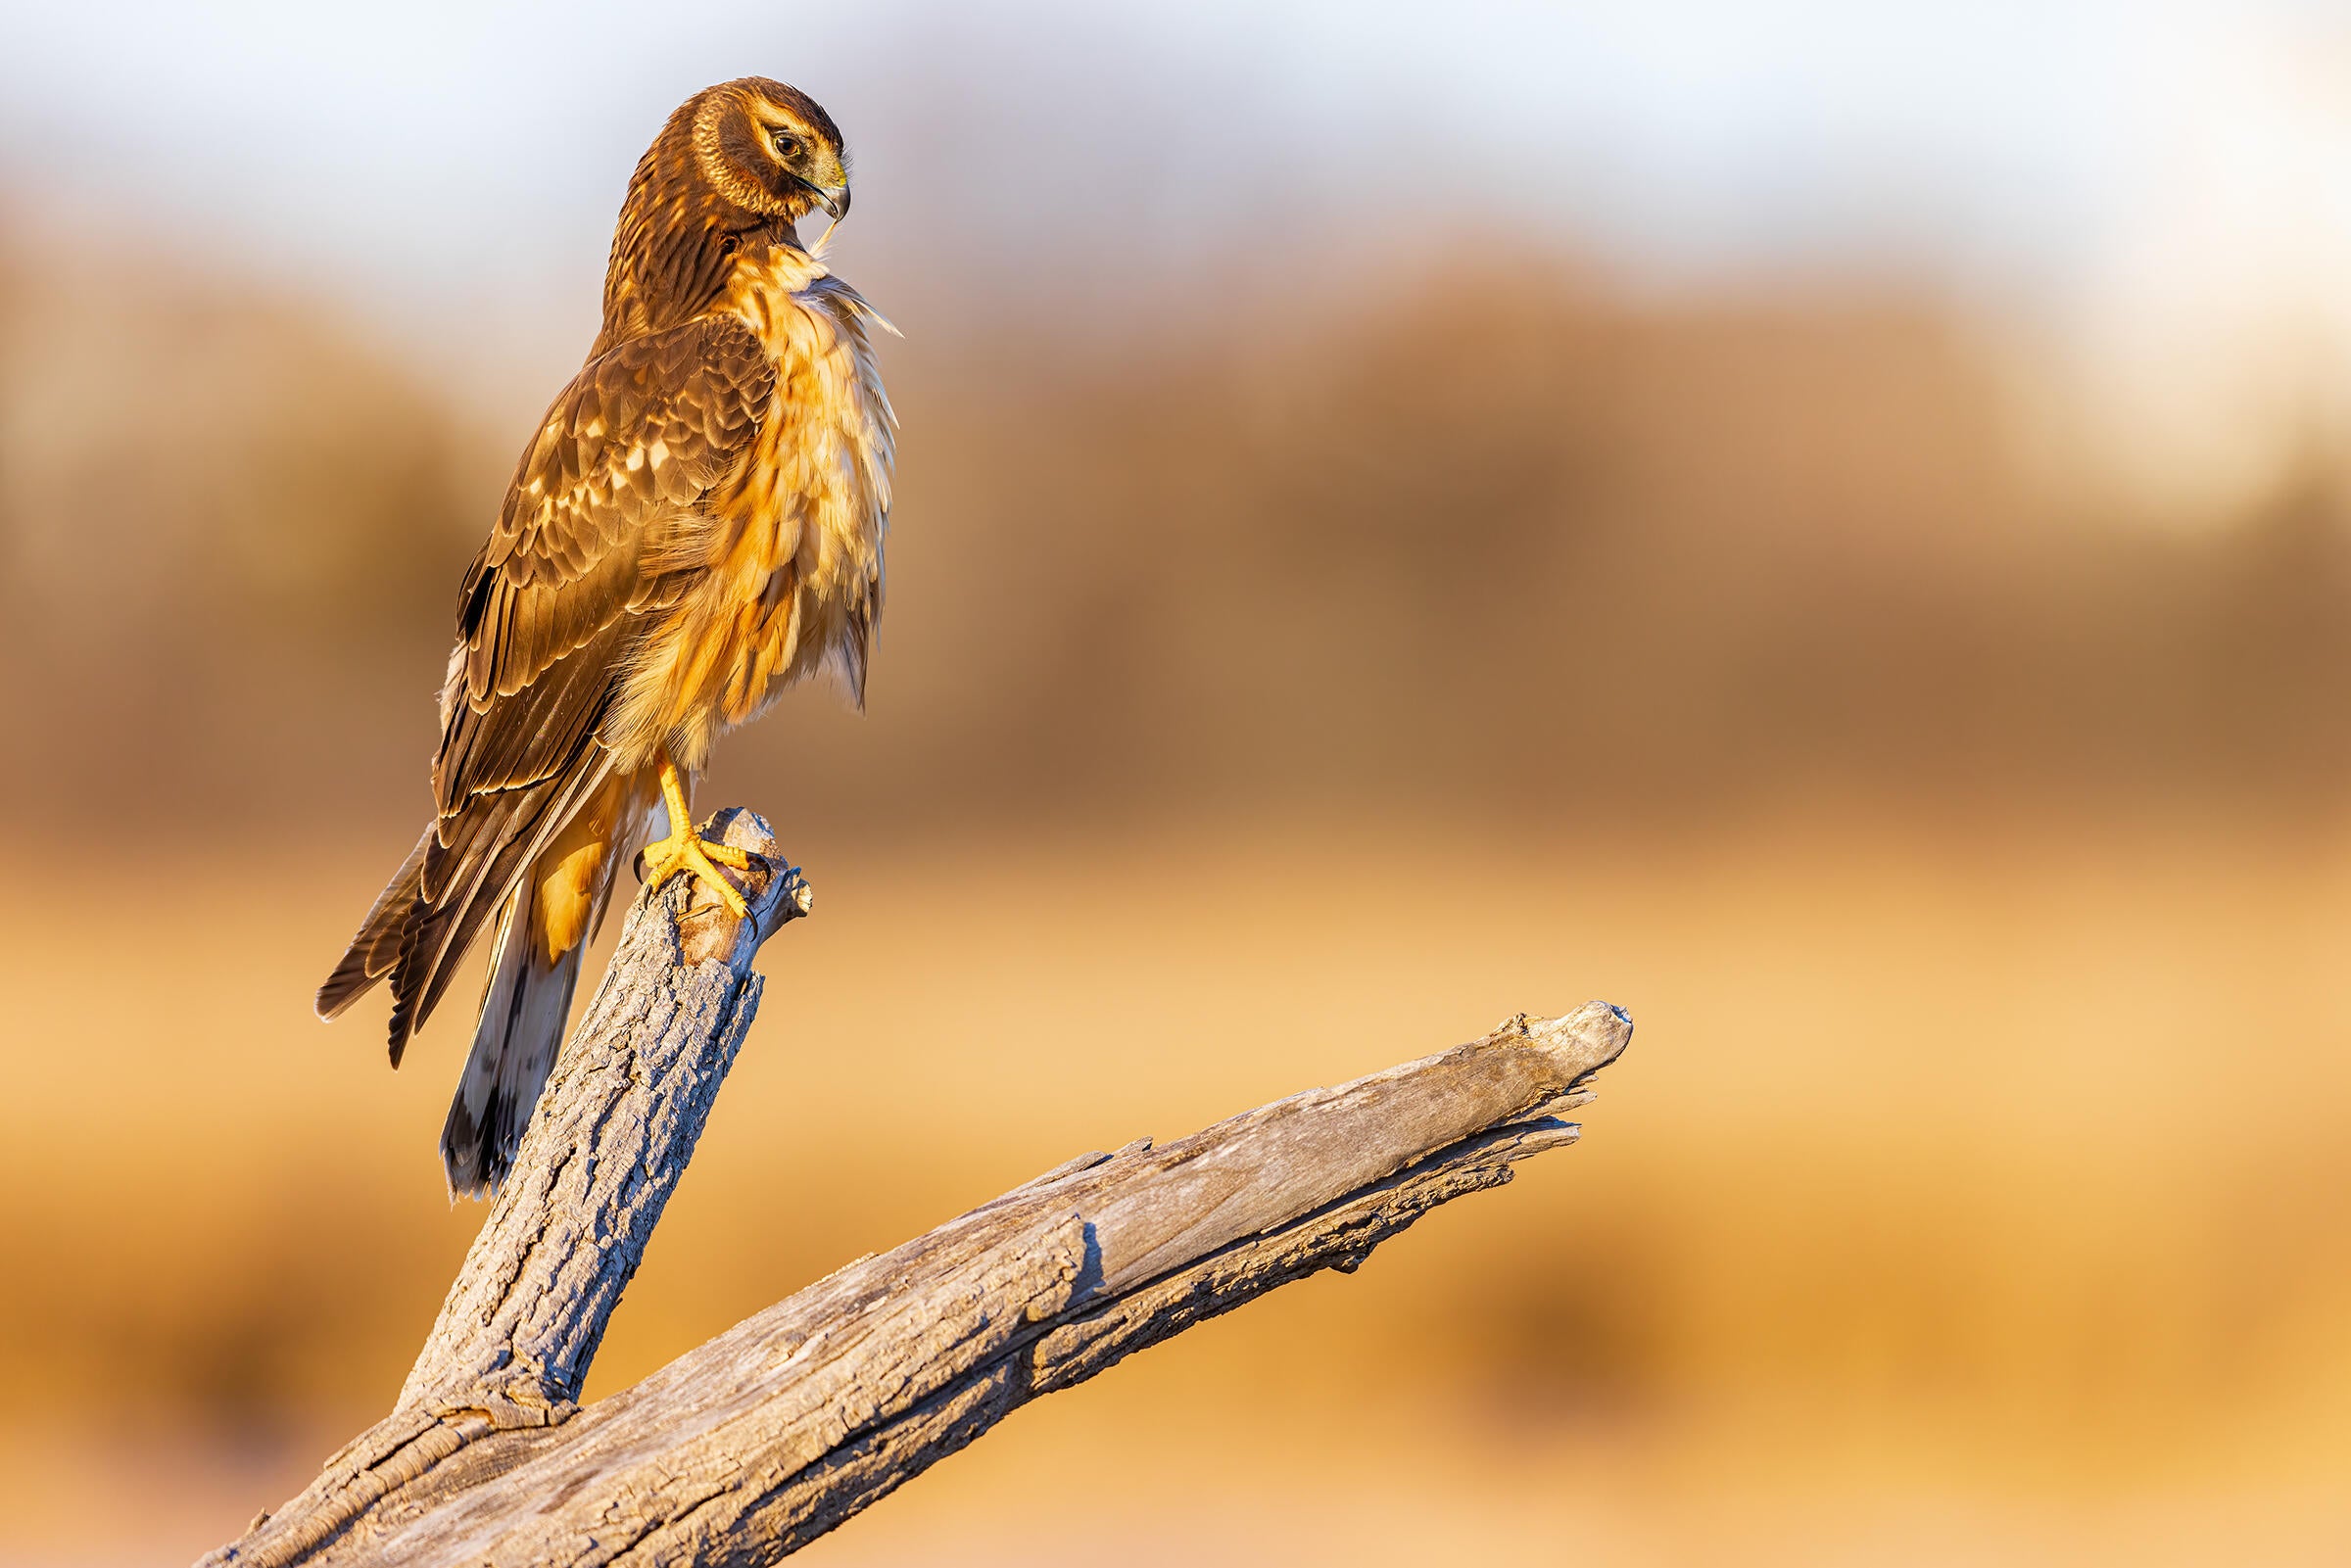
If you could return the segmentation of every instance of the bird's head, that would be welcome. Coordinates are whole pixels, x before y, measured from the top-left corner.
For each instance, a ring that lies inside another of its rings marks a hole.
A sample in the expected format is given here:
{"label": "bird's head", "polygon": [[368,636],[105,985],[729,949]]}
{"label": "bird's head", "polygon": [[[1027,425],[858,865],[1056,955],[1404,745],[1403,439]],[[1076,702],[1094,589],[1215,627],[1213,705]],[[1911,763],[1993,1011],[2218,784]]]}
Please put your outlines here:
{"label": "bird's head", "polygon": [[820,208],[837,221],[847,214],[850,198],[846,154],[839,128],[819,104],[797,89],[765,78],[749,77],[709,88],[689,102],[693,155],[697,170],[713,190],[750,216],[792,222]]}
{"label": "bird's head", "polygon": [[705,88],[675,111],[637,166],[617,224],[606,277],[604,326],[596,353],[621,339],[678,324],[705,309],[723,288],[737,251],[756,237],[799,247],[796,222],[816,210],[839,221],[850,209],[847,156],[840,132],[823,107],[795,88],[762,77],[746,77]]}

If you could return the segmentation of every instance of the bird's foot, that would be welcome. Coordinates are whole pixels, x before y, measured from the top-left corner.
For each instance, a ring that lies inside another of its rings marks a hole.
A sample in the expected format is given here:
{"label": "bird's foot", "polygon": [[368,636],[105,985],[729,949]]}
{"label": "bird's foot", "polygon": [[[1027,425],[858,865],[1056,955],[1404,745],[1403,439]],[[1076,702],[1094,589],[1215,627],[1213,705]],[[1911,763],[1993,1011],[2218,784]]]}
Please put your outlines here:
{"label": "bird's foot", "polygon": [[740,919],[747,915],[745,898],[719,868],[747,871],[753,863],[749,852],[732,845],[699,837],[682,816],[674,820],[670,835],[646,847],[644,851],[644,879],[648,885],[657,886],[679,871],[691,873],[712,888],[732,915]]}

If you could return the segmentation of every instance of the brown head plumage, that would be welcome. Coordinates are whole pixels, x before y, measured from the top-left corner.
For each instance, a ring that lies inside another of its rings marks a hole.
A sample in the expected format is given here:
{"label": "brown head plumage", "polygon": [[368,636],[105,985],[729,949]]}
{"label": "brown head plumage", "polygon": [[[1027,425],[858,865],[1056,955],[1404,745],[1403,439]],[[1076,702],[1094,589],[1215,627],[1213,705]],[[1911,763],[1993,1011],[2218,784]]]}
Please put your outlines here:
{"label": "brown head plumage", "polygon": [[678,324],[705,309],[724,287],[734,256],[748,237],[761,236],[797,245],[796,221],[815,209],[842,218],[849,209],[847,155],[840,131],[824,109],[799,90],[767,78],[747,77],[705,88],[673,113],[635,169],[616,228],[606,277],[602,330],[594,353],[630,338]]}

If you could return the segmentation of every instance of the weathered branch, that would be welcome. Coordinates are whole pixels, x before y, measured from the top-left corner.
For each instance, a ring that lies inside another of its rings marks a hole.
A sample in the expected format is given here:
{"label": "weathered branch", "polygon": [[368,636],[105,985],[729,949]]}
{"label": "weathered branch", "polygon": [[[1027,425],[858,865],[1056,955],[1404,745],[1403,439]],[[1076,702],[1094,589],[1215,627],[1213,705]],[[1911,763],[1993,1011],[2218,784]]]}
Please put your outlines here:
{"label": "weathered branch", "polygon": [[[809,906],[805,885],[790,871],[753,873],[751,917],[739,925],[684,879],[639,898],[607,975],[549,1084],[518,1157],[392,1415],[333,1457],[310,1488],[207,1563],[770,1563],[840,1524],[1037,1396],[1075,1385],[1136,1351],[1320,1268],[1348,1269],[1437,1204],[1509,1181],[1514,1162],[1576,1138],[1560,1114],[1590,1099],[1581,1082],[1623,1050],[1632,1028],[1622,1011],[1597,1001],[1560,1020],[1511,1020],[1481,1040],[1347,1084],[1276,1101],[1169,1145],[1083,1156],[889,1253],[858,1260],[590,1408],[573,1402],[607,1321],[686,1164],[760,994],[748,963],[767,934]],[[756,816],[722,812],[729,839],[772,858],[776,847]]]}

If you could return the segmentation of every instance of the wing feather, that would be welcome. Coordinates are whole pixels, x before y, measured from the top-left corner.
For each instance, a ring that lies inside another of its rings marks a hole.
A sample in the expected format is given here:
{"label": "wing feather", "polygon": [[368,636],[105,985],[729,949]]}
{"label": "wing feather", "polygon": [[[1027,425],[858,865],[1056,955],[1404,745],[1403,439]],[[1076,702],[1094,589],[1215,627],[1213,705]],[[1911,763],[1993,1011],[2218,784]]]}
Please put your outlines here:
{"label": "wing feather", "polygon": [[[668,536],[697,526],[696,507],[752,445],[773,387],[774,369],[747,325],[718,315],[623,343],[591,361],[555,401],[518,466],[497,525],[467,573],[459,597],[459,642],[443,695],[443,736],[432,774],[438,815],[414,874],[417,896],[393,964],[393,1060],[441,996],[469,944],[544,847],[608,774],[611,759],[598,737],[636,644],[683,591],[688,563]],[[385,944],[379,931],[361,967],[381,974]]]}
{"label": "wing feather", "polygon": [[[754,435],[773,383],[773,368],[746,325],[721,315],[623,344],[590,364],[557,400],[519,468],[500,522],[468,574],[462,594],[463,680],[447,693],[444,743],[435,765],[435,794],[442,812],[456,810],[470,793],[551,775],[568,763],[581,728],[574,720],[598,699],[601,684],[569,678],[557,684],[563,702],[545,697],[507,709],[559,664],[594,650],[606,677],[624,653],[610,634],[634,614],[634,631],[678,592],[670,571],[645,571],[647,555],[663,556],[661,541],[737,461]],[[484,746],[474,733],[485,727],[517,732]]]}

